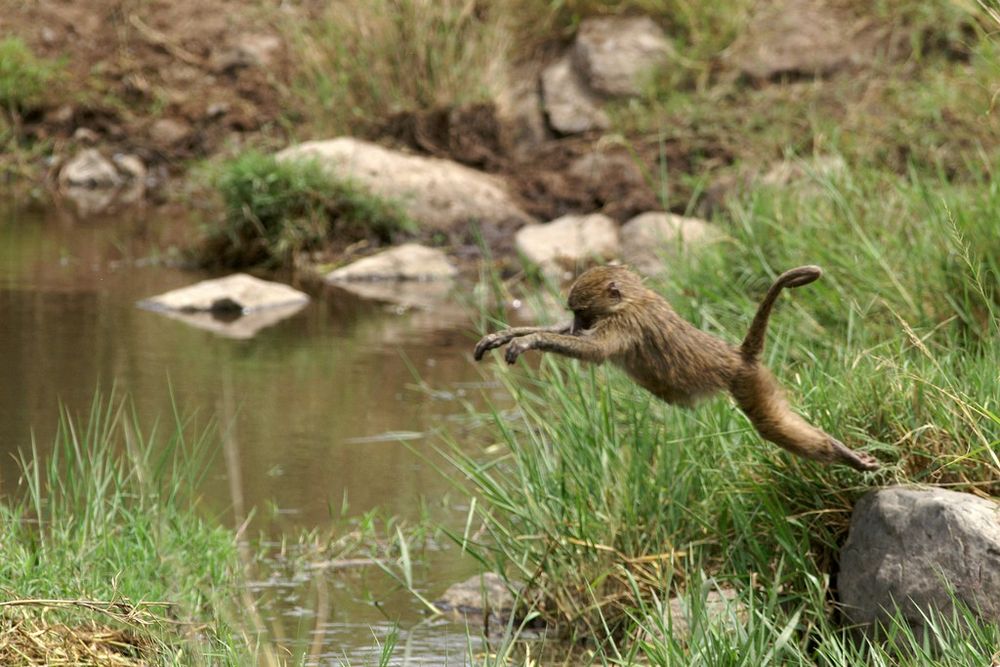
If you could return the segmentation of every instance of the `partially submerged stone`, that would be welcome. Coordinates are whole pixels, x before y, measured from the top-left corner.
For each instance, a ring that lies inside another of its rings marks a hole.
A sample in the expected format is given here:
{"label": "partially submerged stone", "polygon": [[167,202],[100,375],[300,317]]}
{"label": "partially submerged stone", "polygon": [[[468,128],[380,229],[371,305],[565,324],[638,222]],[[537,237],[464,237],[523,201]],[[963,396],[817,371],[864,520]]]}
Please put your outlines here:
{"label": "partially submerged stone", "polygon": [[499,574],[488,572],[481,575],[476,575],[464,581],[451,585],[434,604],[439,610],[453,616],[484,623],[491,619],[500,619],[509,617],[513,610],[515,597],[511,590]]}
{"label": "partially submerged stone", "polygon": [[260,330],[293,315],[304,308],[309,299],[308,295],[284,284],[262,280],[246,274],[240,273],[221,278],[203,281],[187,287],[177,289],[139,302],[139,307],[156,311],[196,327],[234,338],[250,338]]}
{"label": "partially submerged stone", "polygon": [[608,97],[633,96],[640,94],[644,80],[655,68],[664,64],[670,52],[670,45],[663,31],[651,18],[644,16],[629,17],[597,17],[585,19],[580,26],[573,47],[573,60],[576,68],[593,91]]}
{"label": "partially submerged stone", "polygon": [[149,310],[184,312],[225,312],[245,314],[266,309],[308,303],[309,297],[304,293],[284,284],[259,279],[244,273],[236,273],[222,278],[207,280],[140,301],[138,305]]}
{"label": "partially submerged stone", "polygon": [[1000,623],[1000,504],[971,494],[936,488],[889,487],[868,493],[857,504],[852,515],[849,535],[840,557],[840,570],[837,581],[843,610],[851,622],[867,626],[887,620],[897,605],[903,616],[920,637],[930,611],[940,612],[950,619],[956,599],[986,622]]}
{"label": "partially submerged stone", "polygon": [[358,281],[425,281],[450,279],[456,275],[457,271],[443,251],[413,243],[407,243],[359,260],[331,272],[325,277],[325,281],[335,283]]}
{"label": "partially submerged stone", "polygon": [[108,188],[114,188],[122,182],[121,176],[113,163],[107,159],[96,149],[84,149],[78,153],[61,168],[59,175],[59,182],[64,188],[75,187],[95,189]]}
{"label": "partially submerged stone", "polygon": [[623,261],[641,273],[648,275],[654,275],[668,269],[667,261],[690,248],[716,240],[722,236],[711,223],[700,219],[681,216],[664,212],[647,212],[635,217],[624,224],[620,230]]}
{"label": "partially submerged stone", "polygon": [[567,215],[547,223],[526,225],[517,232],[515,240],[518,251],[530,262],[546,270],[561,267],[574,268],[592,260],[602,261],[617,257],[620,249],[617,225],[609,218],[601,214]]}
{"label": "partially submerged stone", "polygon": [[350,180],[363,186],[373,194],[399,203],[424,231],[452,231],[464,229],[469,223],[503,224],[512,222],[520,224],[531,219],[514,201],[503,183],[492,176],[449,160],[411,155],[385,148],[376,144],[348,137],[307,142],[282,150],[276,156],[278,160],[316,161],[336,178]]}

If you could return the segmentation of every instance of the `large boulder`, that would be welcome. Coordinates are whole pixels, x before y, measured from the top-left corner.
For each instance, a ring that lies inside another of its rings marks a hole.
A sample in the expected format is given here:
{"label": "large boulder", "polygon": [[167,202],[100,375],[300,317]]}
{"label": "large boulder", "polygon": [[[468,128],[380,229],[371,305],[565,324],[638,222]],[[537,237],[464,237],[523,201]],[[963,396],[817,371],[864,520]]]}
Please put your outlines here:
{"label": "large boulder", "polygon": [[1000,504],[970,494],[934,488],[891,487],[868,493],[859,501],[852,515],[848,539],[841,553],[838,586],[844,611],[853,623],[868,625],[885,620],[897,605],[906,621],[918,632],[922,632],[928,610],[935,610],[949,616],[953,609],[953,596],[987,621],[1000,623]]}
{"label": "large boulder", "polygon": [[664,64],[670,52],[670,46],[662,29],[651,19],[645,16],[630,17],[599,17],[585,19],[581,24],[573,46],[573,60],[575,66],[591,89],[597,93],[608,97],[633,96],[640,94],[645,77],[656,67]]}
{"label": "large boulder", "polygon": [[424,281],[450,279],[456,275],[457,271],[443,251],[413,243],[407,243],[359,260],[326,274],[325,281],[335,283],[357,281]]}
{"label": "large boulder", "polygon": [[593,93],[589,90],[578,71],[574,68],[572,57],[565,55],[549,65],[542,71],[541,78],[542,99],[545,113],[551,128],[560,134],[575,134],[589,131],[606,129],[610,124],[608,117],[600,108],[600,102]]}
{"label": "large boulder", "polygon": [[277,155],[278,160],[315,160],[337,178],[352,180],[364,186],[375,195],[399,202],[410,216],[426,231],[452,231],[472,222],[495,224],[528,222],[530,218],[514,201],[502,182],[487,174],[448,160],[410,155],[382,147],[376,144],[348,137],[329,140],[306,142],[280,151]]}
{"label": "large boulder", "polygon": [[620,247],[617,226],[613,220],[601,214],[567,215],[545,224],[531,224],[521,228],[516,234],[515,241],[518,251],[530,262],[548,271],[564,268],[574,268],[591,260],[607,260],[618,256]]}
{"label": "large boulder", "polygon": [[654,275],[668,268],[664,260],[675,256],[691,247],[707,243],[717,239],[722,236],[712,224],[701,219],[685,217],[665,212],[647,212],[634,217],[622,226],[621,233],[622,259],[638,271],[647,275]]}

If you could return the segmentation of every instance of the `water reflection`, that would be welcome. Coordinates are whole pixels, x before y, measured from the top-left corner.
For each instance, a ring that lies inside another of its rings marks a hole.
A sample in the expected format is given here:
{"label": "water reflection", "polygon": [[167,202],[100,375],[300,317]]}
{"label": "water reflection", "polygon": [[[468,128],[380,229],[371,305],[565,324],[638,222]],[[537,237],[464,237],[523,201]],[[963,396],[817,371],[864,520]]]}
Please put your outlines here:
{"label": "water reflection", "polygon": [[[225,338],[135,307],[135,301],[212,276],[167,268],[150,256],[184,237],[188,227],[144,216],[82,223],[51,216],[0,210],[0,356],[3,360],[3,380],[0,384],[0,482],[8,493],[15,488],[17,472],[13,456],[30,444],[32,432],[42,448],[54,438],[60,401],[74,413],[85,414],[97,388],[113,386],[132,397],[143,425],[171,419],[171,400],[197,424],[220,423],[219,451],[202,491],[209,507],[237,526],[256,508],[275,508],[257,516],[274,522],[257,526],[274,531],[325,525],[346,501],[352,514],[378,506],[395,515],[413,515],[419,497],[445,498],[449,484],[400,441],[430,453],[435,434],[460,409],[456,400],[481,378],[469,360],[469,321],[465,309],[453,299],[434,311],[397,309],[336,288],[311,291],[314,299],[303,309],[245,339]],[[372,634],[354,629],[398,619],[404,628],[424,618],[417,604],[393,584],[384,584],[375,597],[333,594],[324,633],[327,656],[353,654],[373,645]],[[420,583],[432,599],[448,584],[466,577],[475,567],[449,550],[440,552]],[[465,645],[465,631],[437,632],[437,647],[453,654]],[[309,608],[309,599],[278,606],[282,613]],[[435,652],[413,637],[417,653]],[[457,508],[438,507],[447,520],[447,514]],[[307,586],[295,595],[312,596]]]}

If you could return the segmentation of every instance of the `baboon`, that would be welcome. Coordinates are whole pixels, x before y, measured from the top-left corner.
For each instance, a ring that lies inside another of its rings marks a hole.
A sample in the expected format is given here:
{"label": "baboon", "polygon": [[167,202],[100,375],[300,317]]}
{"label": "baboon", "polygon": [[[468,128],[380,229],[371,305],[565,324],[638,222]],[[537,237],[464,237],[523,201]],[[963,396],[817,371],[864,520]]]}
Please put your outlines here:
{"label": "baboon", "polygon": [[863,471],[878,469],[878,461],[869,454],[855,452],[793,412],[773,374],[760,361],[768,320],[775,301],[783,288],[803,286],[821,277],[820,267],[802,266],[783,273],[767,291],[739,348],[699,329],[680,317],[664,298],[645,286],[639,276],[622,266],[602,266],[589,269],[576,280],[569,293],[568,304],[574,320],[563,326],[511,328],[484,336],[475,347],[474,358],[479,361],[486,351],[506,345],[505,360],[512,365],[522,353],[533,349],[596,363],[609,360],[625,370],[638,384],[667,403],[687,406],[718,391],[728,390],[762,437],[798,455],[825,463],[841,463]]}

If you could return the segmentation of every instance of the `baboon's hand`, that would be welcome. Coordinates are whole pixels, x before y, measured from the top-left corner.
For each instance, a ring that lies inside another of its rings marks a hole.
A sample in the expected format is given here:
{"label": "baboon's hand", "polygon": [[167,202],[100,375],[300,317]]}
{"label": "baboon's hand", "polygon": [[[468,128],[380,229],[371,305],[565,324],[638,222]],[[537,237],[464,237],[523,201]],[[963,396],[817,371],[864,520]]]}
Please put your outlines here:
{"label": "baboon's hand", "polygon": [[531,335],[512,341],[505,351],[505,359],[508,364],[512,365],[516,362],[518,357],[526,351],[533,348],[535,340],[535,336]]}
{"label": "baboon's hand", "polygon": [[505,332],[501,331],[484,336],[476,345],[474,351],[474,359],[477,361],[481,360],[485,352],[502,346],[508,342],[510,338]]}

